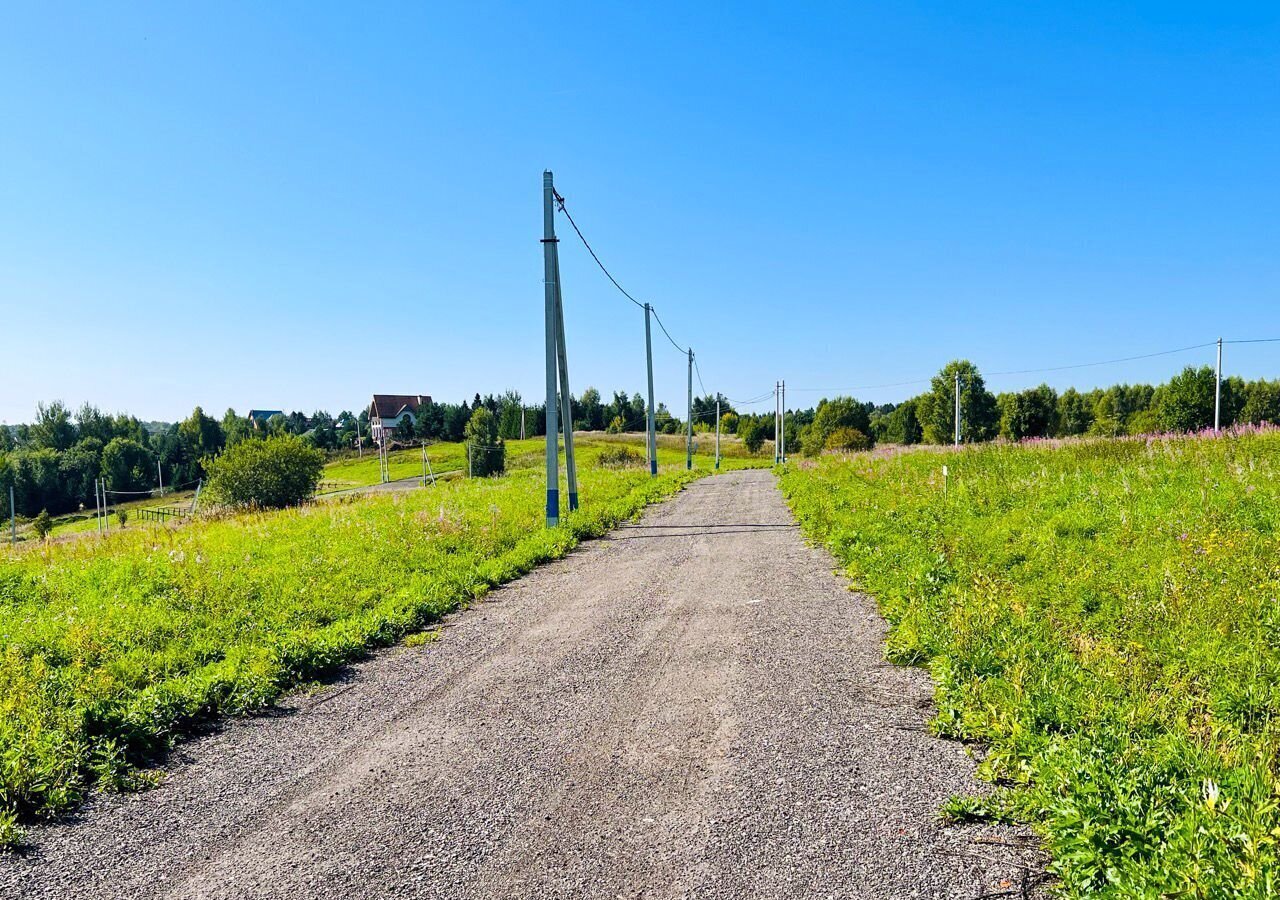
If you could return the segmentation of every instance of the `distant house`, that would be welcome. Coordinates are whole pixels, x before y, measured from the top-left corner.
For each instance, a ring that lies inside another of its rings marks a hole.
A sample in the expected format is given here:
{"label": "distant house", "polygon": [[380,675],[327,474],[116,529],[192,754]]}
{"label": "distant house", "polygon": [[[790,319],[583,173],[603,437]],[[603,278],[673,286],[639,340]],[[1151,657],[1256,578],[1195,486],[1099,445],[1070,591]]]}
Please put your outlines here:
{"label": "distant house", "polygon": [[390,395],[374,394],[369,409],[370,435],[375,444],[382,446],[384,439],[388,441],[393,438],[396,428],[404,418],[408,417],[417,428],[420,408],[432,402],[430,396],[422,395]]}
{"label": "distant house", "polygon": [[255,430],[265,430],[268,422],[271,417],[277,415],[284,415],[283,411],[279,410],[249,410],[247,416]]}

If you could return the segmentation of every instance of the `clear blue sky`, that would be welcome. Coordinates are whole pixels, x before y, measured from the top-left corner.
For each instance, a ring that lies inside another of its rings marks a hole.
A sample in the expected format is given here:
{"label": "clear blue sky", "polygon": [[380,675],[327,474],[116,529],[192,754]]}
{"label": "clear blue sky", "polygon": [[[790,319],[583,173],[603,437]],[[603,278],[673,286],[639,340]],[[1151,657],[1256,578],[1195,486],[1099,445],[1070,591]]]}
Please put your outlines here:
{"label": "clear blue sky", "polygon": [[[580,225],[624,286],[659,309],[678,341],[693,343],[709,390],[751,397],[785,376],[794,406],[817,400],[794,389],[879,384],[926,376],[959,355],[990,371],[1083,362],[1232,337],[1280,336],[1280,5],[1183,3],[937,4],[404,4],[89,5],[7,7],[0,44],[0,421],[27,421],[42,398],[171,420],[192,408],[356,408],[373,392],[426,392],[448,401],[512,387],[537,400],[543,384],[540,173],[550,167]],[[608,285],[560,219],[572,387],[643,389],[643,317]],[[1047,376],[1056,387],[1164,378],[1183,362],[1212,360],[1211,351]],[[659,399],[684,409],[684,362],[669,345],[656,345]],[[1280,344],[1229,348],[1228,370],[1280,375]],[[858,390],[864,400],[900,400],[918,387]],[[1041,376],[990,377],[997,391],[1039,382]]]}

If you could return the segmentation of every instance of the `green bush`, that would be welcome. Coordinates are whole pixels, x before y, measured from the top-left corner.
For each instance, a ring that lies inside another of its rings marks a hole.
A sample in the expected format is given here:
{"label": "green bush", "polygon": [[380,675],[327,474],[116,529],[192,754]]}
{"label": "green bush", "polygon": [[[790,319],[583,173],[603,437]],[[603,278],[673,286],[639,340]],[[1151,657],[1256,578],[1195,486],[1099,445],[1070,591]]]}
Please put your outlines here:
{"label": "green bush", "polygon": [[826,439],[825,450],[850,452],[869,450],[872,445],[870,438],[857,428],[849,427],[840,427],[833,430]]}
{"label": "green bush", "polygon": [[646,456],[624,445],[619,445],[607,448],[600,452],[596,460],[598,466],[606,468],[615,468],[642,467],[648,462]]}
{"label": "green bush", "polygon": [[42,510],[32,522],[32,529],[40,540],[46,539],[51,532],[53,527],[53,521],[51,516],[47,510]]}
{"label": "green bush", "polygon": [[297,505],[314,495],[324,463],[324,452],[307,445],[300,437],[287,434],[279,434],[260,441],[245,441],[230,448],[209,463],[210,478],[205,492],[214,503],[233,508],[281,508]]}
{"label": "green bush", "polygon": [[483,477],[505,472],[505,444],[499,436],[497,417],[483,406],[476,409],[465,427],[464,434],[470,466],[470,474],[474,477]]}
{"label": "green bush", "polygon": [[760,451],[766,439],[765,425],[759,417],[744,417],[739,422],[737,432],[748,452],[754,455]]}

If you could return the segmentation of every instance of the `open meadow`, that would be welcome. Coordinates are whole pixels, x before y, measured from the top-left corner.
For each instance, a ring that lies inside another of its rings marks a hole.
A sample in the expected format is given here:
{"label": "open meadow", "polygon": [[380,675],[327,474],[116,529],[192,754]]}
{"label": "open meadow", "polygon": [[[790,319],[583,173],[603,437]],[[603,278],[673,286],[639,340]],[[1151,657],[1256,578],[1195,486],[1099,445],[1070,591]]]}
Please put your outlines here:
{"label": "open meadow", "polygon": [[807,535],[831,549],[858,587],[874,595],[892,625],[888,654],[895,662],[927,666],[937,682],[937,732],[986,745],[981,770],[998,788],[987,801],[956,800],[947,811],[955,819],[1011,817],[1031,822],[1044,833],[1064,895],[1074,897],[1271,897],[1280,889],[1280,719],[1280,432],[1247,430],[1227,436],[1107,440],[861,454],[789,465],[782,486]]}
{"label": "open meadow", "polygon": [[[581,540],[602,533],[712,470],[709,458],[698,457],[693,472],[685,472],[683,455],[662,450],[660,476],[652,479],[643,465],[599,466],[603,446],[584,441],[577,446],[582,509],[545,530],[542,441],[510,445],[507,475],[484,479],[456,479],[416,490],[335,500],[285,511],[234,515],[169,528],[133,522],[106,537],[0,550],[0,787],[0,844],[19,840],[19,824],[73,808],[94,785],[110,789],[146,783],[145,767],[174,740],[210,716],[259,709],[283,692],[323,676],[374,647],[394,642],[540,563],[563,555]],[[344,474],[377,472],[377,459],[367,458]],[[447,462],[462,450],[454,445],[439,454]]]}

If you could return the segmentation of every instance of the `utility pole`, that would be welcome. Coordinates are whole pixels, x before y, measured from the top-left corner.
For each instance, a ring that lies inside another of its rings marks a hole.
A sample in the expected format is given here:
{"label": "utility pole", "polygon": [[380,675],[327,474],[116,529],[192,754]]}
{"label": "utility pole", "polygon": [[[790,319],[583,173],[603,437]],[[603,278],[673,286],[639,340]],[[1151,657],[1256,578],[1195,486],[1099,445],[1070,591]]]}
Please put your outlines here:
{"label": "utility pole", "polygon": [[101,506],[99,488],[99,479],[95,479],[94,487],[95,495],[95,518],[96,530],[100,536],[102,529],[101,520]]}
{"label": "utility pole", "polygon": [[562,412],[561,417],[561,427],[564,434],[568,497],[568,510],[572,512],[578,508],[578,490],[574,449],[573,422],[571,404],[572,400],[567,362],[567,352],[565,334],[562,290],[557,252],[555,260],[555,285],[556,289],[557,349]]}
{"label": "utility pole", "polygon": [[719,470],[720,464],[720,408],[721,406],[719,393],[717,393],[716,404],[716,422],[715,445],[715,469]]}
{"label": "utility pole", "polygon": [[358,415],[354,417],[357,428],[357,440],[358,458],[362,458],[363,443]]}
{"label": "utility pole", "polygon": [[779,419],[780,397],[780,382],[776,381],[774,393],[775,405],[775,435],[774,439],[775,461],[775,466],[780,462],[779,445],[780,434]]}
{"label": "utility pole", "polygon": [[686,468],[691,470],[692,466],[693,445],[692,396],[693,364],[694,354],[690,347],[688,353],[688,408],[686,451]]}
{"label": "utility pole", "polygon": [[559,520],[559,499],[557,397],[557,287],[556,280],[558,265],[554,224],[554,190],[552,173],[548,169],[543,175],[544,236],[542,240],[544,255],[545,380],[546,386],[546,527],[555,527]]}
{"label": "utility pole", "polygon": [[648,399],[647,422],[647,446],[651,476],[656,476],[657,472],[656,443],[656,423],[654,403],[654,389],[651,332],[651,326],[650,322],[652,307],[646,302],[645,307],[645,340],[647,371]]}
{"label": "utility pole", "polygon": [[157,468],[159,489],[160,497],[163,498],[164,494],[163,478],[160,460],[157,460]]}
{"label": "utility pole", "polygon": [[522,441],[526,439],[526,424],[525,420],[526,410],[522,404],[521,413],[521,425],[520,438]]}
{"label": "utility pole", "polygon": [[787,462],[787,380],[782,378],[782,411],[778,416],[778,438],[780,438],[781,446],[778,452],[782,458],[782,462]]}
{"label": "utility pole", "polygon": [[1215,398],[1214,428],[1215,434],[1220,433],[1221,392],[1222,376],[1222,359],[1223,341],[1221,337],[1217,341],[1217,352],[1216,375]]}
{"label": "utility pole", "polygon": [[954,375],[955,405],[955,421],[954,442],[956,446],[959,446],[961,438],[961,427],[960,380],[960,376],[958,372]]}

